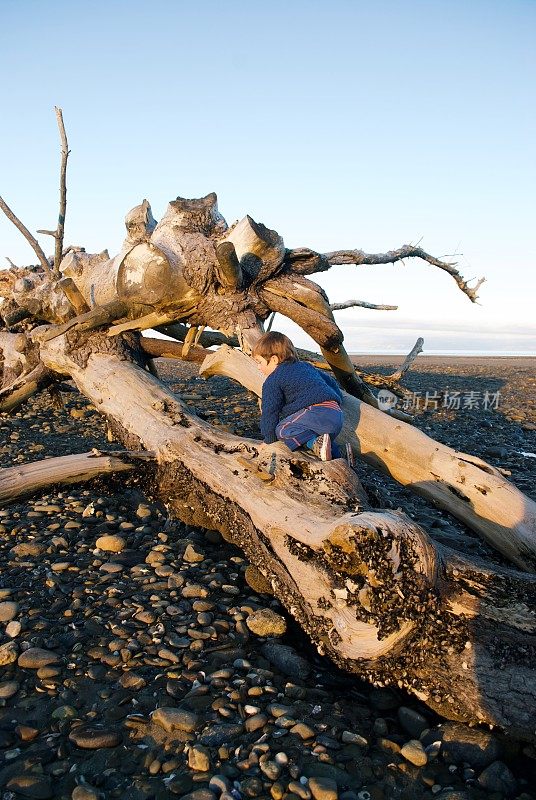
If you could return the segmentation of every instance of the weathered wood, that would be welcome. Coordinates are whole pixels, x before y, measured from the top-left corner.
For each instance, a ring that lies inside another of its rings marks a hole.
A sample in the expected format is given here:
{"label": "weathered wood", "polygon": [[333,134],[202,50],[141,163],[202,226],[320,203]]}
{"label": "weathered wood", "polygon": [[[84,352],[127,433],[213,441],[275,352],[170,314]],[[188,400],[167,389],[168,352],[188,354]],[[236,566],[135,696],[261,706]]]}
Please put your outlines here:
{"label": "weathered wood", "polygon": [[232,242],[242,270],[247,273],[253,282],[260,282],[275,274],[283,262],[286,251],[282,237],[275,231],[269,229],[261,223],[257,223],[248,214],[227,233],[225,241]]}
{"label": "weathered wood", "polygon": [[[102,453],[96,451],[50,458],[0,470],[0,507],[54,485],[63,485],[88,481],[100,475],[133,470],[138,453],[125,451],[120,453]],[[141,455],[143,460],[151,459],[151,454],[144,451]]]}
{"label": "weathered wood", "polygon": [[0,199],[0,208],[11,222],[14,224],[28,242],[34,251],[45,273],[50,272],[50,266],[48,260],[39,244],[35,238],[21,221],[14,213],[1,196]]}
{"label": "weathered wood", "polygon": [[218,275],[218,279],[223,291],[228,292],[239,290],[242,288],[243,278],[242,271],[234,245],[231,241],[224,241],[216,247],[216,256],[219,264]]}
{"label": "weathered wood", "polygon": [[[400,512],[370,512],[356,476],[341,459],[325,464],[303,454],[275,455],[275,479],[268,483],[240,465],[239,458],[257,458],[258,443],[217,431],[189,413],[179,399],[146,372],[127,362],[120,340],[91,335],[92,354],[83,361],[69,354],[65,338],[52,339],[42,347],[42,359],[50,369],[72,377],[78,387],[113,424],[115,431],[129,447],[141,445],[155,451],[159,466],[157,485],[168,507],[187,523],[216,529],[239,546],[270,581],[275,593],[315,641],[320,651],[329,654],[340,666],[382,684],[393,682],[408,689],[447,717],[492,723],[523,737],[532,738],[536,727],[536,662],[533,651],[536,626],[533,609],[536,578],[463,559],[433,545],[423,530]],[[257,460],[264,471],[269,471],[272,460],[269,453]],[[509,655],[496,662],[495,653],[502,647]],[[504,612],[509,607],[524,611],[519,617]],[[119,348],[116,356],[110,350],[111,341]],[[483,600],[475,617],[479,595]]]}
{"label": "weathered wood", "polygon": [[[521,570],[536,571],[536,503],[522,493],[497,470],[478,457],[459,452],[432,439],[418,429],[376,410],[345,393],[343,403],[345,423],[340,436],[341,441],[350,443],[364,460],[388,474],[400,483],[460,519]],[[262,392],[263,377],[252,360],[242,353],[225,346],[208,356],[199,371],[206,377],[217,374],[229,377],[260,396]]]}
{"label": "weathered wood", "polygon": [[53,374],[39,361],[38,348],[24,334],[13,334],[0,331],[0,412],[10,412],[16,409],[38,391],[50,385],[54,379]]}
{"label": "weathered wood", "polygon": [[201,364],[204,360],[212,351],[196,345],[191,345],[186,352],[183,343],[148,337],[145,336],[140,339],[140,345],[144,352],[153,358],[173,358]]}
{"label": "weathered wood", "polygon": [[388,376],[388,380],[397,382],[401,380],[406,373],[410,368],[417,357],[423,350],[424,338],[419,337],[412,349],[406,357],[400,368]]}
{"label": "weathered wood", "polygon": [[292,262],[294,271],[304,275],[328,270],[331,266],[348,264],[359,265],[373,265],[395,263],[406,258],[418,258],[447,272],[454,280],[462,292],[475,304],[478,300],[477,292],[486,278],[480,278],[472,288],[456,268],[456,262],[447,262],[430,255],[419,246],[410,244],[385,253],[370,254],[358,249],[350,250],[341,250],[320,254],[302,248],[295,251],[288,251],[286,258]]}
{"label": "weathered wood", "polygon": [[374,304],[367,301],[354,299],[346,301],[329,304],[332,311],[338,310],[342,310],[355,307],[361,307],[373,310],[398,310],[398,306],[385,304]]}
{"label": "weathered wood", "polygon": [[35,368],[17,378],[11,384],[4,387],[0,390],[0,412],[11,412],[16,410],[35,394],[45,388],[51,385],[55,379],[53,373],[49,370],[40,362]]}
{"label": "weathered wood", "polygon": [[54,267],[53,273],[56,278],[59,277],[59,269],[62,258],[67,200],[67,185],[66,181],[67,161],[70,153],[64,123],[62,109],[55,106],[55,112],[60,136],[61,148],[60,179],[60,198],[58,219],[56,231],[40,230],[38,232],[54,237],[55,241]]}

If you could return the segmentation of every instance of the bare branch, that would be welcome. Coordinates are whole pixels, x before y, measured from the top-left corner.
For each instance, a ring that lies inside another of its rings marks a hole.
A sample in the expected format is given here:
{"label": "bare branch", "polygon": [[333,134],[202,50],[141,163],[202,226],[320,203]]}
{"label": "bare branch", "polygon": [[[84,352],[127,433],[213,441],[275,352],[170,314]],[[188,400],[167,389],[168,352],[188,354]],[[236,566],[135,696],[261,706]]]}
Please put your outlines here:
{"label": "bare branch", "polygon": [[34,251],[45,272],[50,272],[50,267],[47,259],[41,247],[35,238],[4,201],[2,197],[0,197],[0,208],[11,222],[13,223],[26,239]]}
{"label": "bare branch", "polygon": [[474,287],[470,287],[467,282],[456,268],[457,264],[443,261],[432,256],[418,246],[408,244],[387,253],[368,254],[361,250],[342,250],[325,253],[320,255],[304,248],[294,251],[287,251],[286,259],[292,266],[293,271],[303,274],[311,274],[329,269],[335,265],[351,264],[360,265],[370,265],[394,263],[405,258],[416,257],[442,269],[452,276],[462,292],[467,295],[472,302],[476,303],[478,299],[477,292],[486,278],[481,278]]}
{"label": "bare branch", "polygon": [[352,307],[361,307],[376,310],[397,310],[399,306],[380,304],[373,304],[366,301],[359,300],[350,300],[339,303],[334,303],[330,304],[331,311],[346,309]]}
{"label": "bare branch", "polygon": [[399,369],[387,377],[391,381],[399,382],[408,370],[415,359],[423,350],[424,338],[419,337],[411,351],[406,357],[403,363]]}
{"label": "bare branch", "polygon": [[9,264],[13,269],[19,269],[19,268],[8,256],[5,257]]}
{"label": "bare branch", "polygon": [[55,106],[55,110],[61,141],[61,155],[60,178],[60,204],[57,229],[56,234],[54,262],[54,271],[59,275],[59,267],[62,257],[67,196],[66,179],[67,160],[69,154],[67,138],[63,120],[62,109]]}

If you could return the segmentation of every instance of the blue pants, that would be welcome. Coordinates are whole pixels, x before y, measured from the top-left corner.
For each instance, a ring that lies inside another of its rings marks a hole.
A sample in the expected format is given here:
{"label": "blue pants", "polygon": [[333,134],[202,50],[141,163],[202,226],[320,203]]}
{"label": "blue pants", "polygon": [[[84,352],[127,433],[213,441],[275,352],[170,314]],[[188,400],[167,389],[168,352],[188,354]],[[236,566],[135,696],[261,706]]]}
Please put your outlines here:
{"label": "blue pants", "polygon": [[332,446],[332,454],[334,458],[340,457],[340,451],[333,439],[341,432],[343,421],[343,414],[339,406],[333,402],[323,404],[316,404],[300,410],[288,416],[279,422],[276,428],[276,436],[285,443],[290,450],[295,450],[320,435],[326,433],[330,435]]}

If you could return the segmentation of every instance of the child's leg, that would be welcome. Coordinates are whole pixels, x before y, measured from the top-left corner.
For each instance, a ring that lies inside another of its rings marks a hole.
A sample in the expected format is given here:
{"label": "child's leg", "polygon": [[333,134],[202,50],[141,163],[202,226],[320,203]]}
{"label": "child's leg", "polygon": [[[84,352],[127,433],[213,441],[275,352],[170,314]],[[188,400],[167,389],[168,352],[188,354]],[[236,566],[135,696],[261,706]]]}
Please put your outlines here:
{"label": "child's leg", "polygon": [[343,422],[343,416],[341,411],[331,407],[318,405],[306,408],[299,411],[282,420],[276,428],[276,435],[293,451],[321,434],[328,433],[332,441],[332,455],[336,458],[340,457],[340,452],[333,439],[340,433]]}
{"label": "child's leg", "polygon": [[276,428],[276,436],[285,443],[289,449],[293,451],[306,444],[311,438],[315,438],[318,434],[307,425],[307,409],[303,409],[283,419]]}

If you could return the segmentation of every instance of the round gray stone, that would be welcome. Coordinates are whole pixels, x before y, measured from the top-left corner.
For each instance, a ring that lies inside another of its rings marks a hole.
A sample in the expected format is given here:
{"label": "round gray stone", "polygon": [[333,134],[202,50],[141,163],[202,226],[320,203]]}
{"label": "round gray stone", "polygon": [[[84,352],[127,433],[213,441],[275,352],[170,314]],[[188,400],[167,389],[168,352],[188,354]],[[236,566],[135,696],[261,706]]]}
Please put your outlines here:
{"label": "round gray stone", "polygon": [[114,747],[121,743],[122,737],[120,733],[114,730],[104,729],[82,725],[72,730],[69,735],[69,740],[81,749],[89,749],[93,750],[97,749]]}
{"label": "round gray stone", "polygon": [[30,648],[20,654],[17,662],[19,666],[23,668],[36,669],[52,664],[60,662],[60,657],[58,654],[51,651],[35,647],[37,648]]}

